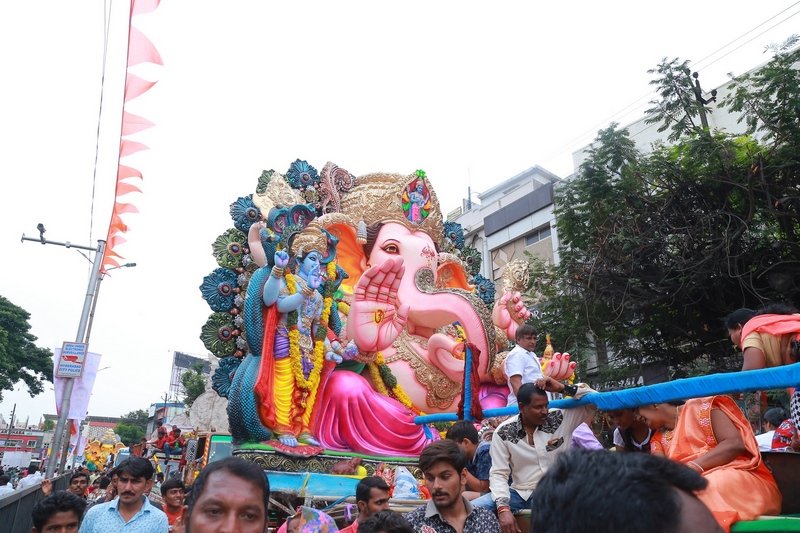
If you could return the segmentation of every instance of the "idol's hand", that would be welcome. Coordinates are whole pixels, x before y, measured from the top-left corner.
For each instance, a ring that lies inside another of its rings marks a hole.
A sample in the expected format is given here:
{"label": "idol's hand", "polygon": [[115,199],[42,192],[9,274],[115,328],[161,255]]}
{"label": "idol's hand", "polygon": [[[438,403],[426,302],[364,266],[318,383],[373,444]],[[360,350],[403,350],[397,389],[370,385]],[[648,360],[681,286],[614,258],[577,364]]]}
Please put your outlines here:
{"label": "idol's hand", "polygon": [[508,339],[514,339],[517,328],[528,319],[531,315],[530,311],[526,308],[519,292],[505,292],[496,303],[493,309],[492,315],[492,319],[495,325],[505,332]]}
{"label": "idol's hand", "polygon": [[289,256],[287,252],[282,250],[276,252],[274,256],[275,266],[281,268],[285,268],[288,264],[289,260]]}
{"label": "idol's hand", "polygon": [[337,364],[341,363],[343,360],[343,358],[335,353],[335,352],[330,351],[326,353],[325,358],[327,361],[331,361],[336,363]]}
{"label": "idol's hand", "polygon": [[359,350],[364,353],[381,351],[389,347],[405,328],[409,311],[409,305],[399,305],[397,293],[404,271],[403,258],[390,258],[381,265],[372,266],[361,276],[355,289],[353,302],[348,323],[348,337],[354,339]]}
{"label": "idol's hand", "polygon": [[559,381],[568,379],[574,373],[577,363],[570,361],[570,354],[556,352],[552,357],[544,372],[547,375]]}

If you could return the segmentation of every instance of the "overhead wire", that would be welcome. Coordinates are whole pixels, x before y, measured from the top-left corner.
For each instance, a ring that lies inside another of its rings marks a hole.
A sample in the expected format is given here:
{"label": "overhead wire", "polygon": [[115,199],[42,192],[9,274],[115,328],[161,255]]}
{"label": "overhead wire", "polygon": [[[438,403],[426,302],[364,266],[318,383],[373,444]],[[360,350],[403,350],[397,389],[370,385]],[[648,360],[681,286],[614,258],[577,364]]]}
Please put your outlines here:
{"label": "overhead wire", "polygon": [[[754,40],[762,35],[778,26],[784,22],[797,15],[800,14],[800,10],[799,10],[759,33],[725,54],[705,66],[705,69]],[[656,125],[655,123],[652,123],[643,128],[639,131],[631,135],[631,138],[635,138]],[[789,7],[794,7],[794,5],[800,4],[800,2],[797,2]],[[785,10],[780,13],[786,12]],[[764,24],[762,24],[757,27],[759,27]]]}
{"label": "overhead wire", "polygon": [[105,80],[111,16],[113,4],[113,0],[106,0],[103,4],[104,6],[103,27],[103,42],[102,65],[100,88],[100,95],[97,124],[95,154],[92,181],[92,186],[89,229],[89,241],[92,242],[94,208],[96,196],[96,190],[97,172],[99,156],[101,125],[103,113],[103,107]]}
{"label": "overhead wire", "polygon": [[[603,127],[619,117],[623,117],[635,108],[639,107],[652,97],[653,92],[649,91],[636,99],[632,102],[586,130],[550,152],[544,159],[552,159],[571,149],[575,144],[584,140],[589,135],[596,133],[598,129]],[[797,1],[766,19],[757,25],[697,61],[693,66],[697,68],[705,61],[763,26],[798,5],[800,1]],[[800,9],[787,17],[776,23],[707,64],[702,68],[707,68],[753,41],[767,32],[782,24],[800,13]],[[653,126],[649,125],[639,134]]]}

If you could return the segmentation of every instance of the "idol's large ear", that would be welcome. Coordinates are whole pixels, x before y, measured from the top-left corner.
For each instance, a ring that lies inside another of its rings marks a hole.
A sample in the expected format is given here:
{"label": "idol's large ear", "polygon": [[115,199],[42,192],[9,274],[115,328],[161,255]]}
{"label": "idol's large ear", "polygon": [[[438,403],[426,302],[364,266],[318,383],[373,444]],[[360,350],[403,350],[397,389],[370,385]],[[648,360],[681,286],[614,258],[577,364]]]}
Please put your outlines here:
{"label": "idol's large ear", "polygon": [[329,214],[319,218],[312,224],[318,224],[338,240],[336,247],[336,262],[347,273],[348,277],[342,281],[340,288],[346,295],[351,296],[358,281],[366,268],[367,261],[363,246],[357,240],[356,225],[340,214]]}
{"label": "idol's large ear", "polygon": [[437,286],[441,288],[460,288],[472,292],[476,288],[469,283],[465,267],[459,258],[451,254],[445,253],[439,254],[439,265],[437,269]]}

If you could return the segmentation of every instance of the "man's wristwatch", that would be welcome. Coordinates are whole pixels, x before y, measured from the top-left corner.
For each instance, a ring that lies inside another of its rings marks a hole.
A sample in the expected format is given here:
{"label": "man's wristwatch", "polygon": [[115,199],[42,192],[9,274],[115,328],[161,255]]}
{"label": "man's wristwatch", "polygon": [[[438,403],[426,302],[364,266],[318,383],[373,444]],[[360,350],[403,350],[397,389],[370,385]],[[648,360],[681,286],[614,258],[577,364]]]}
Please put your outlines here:
{"label": "man's wristwatch", "polygon": [[575,396],[578,390],[578,387],[573,385],[568,385],[564,384],[564,388],[562,392],[565,396]]}

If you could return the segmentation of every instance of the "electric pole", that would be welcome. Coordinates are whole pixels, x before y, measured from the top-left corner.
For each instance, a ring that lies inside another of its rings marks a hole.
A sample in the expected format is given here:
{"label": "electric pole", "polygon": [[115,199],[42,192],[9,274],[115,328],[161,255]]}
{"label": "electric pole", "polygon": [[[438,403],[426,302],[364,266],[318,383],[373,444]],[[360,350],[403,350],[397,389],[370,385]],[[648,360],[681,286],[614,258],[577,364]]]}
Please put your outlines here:
{"label": "electric pole", "polygon": [[[96,247],[77,245],[67,242],[48,241],[44,236],[46,230],[41,222],[37,227],[40,234],[39,239],[27,237],[23,234],[21,240],[39,242],[44,245],[51,244],[72,248],[95,251],[95,255],[76,337],[76,342],[80,343],[84,341],[89,317],[96,292],[98,279],[107,242],[98,239]],[[54,440],[51,447],[51,458],[48,462],[45,477],[50,479],[55,472],[56,464],[55,452],[68,449],[69,437],[65,437],[65,429],[69,414],[71,399],[75,378],[64,378],[65,382],[61,403],[59,408],[58,419],[54,434]],[[66,460],[66,453],[63,452],[60,462],[60,469],[63,470]],[[66,445],[61,441],[66,440]]]}

